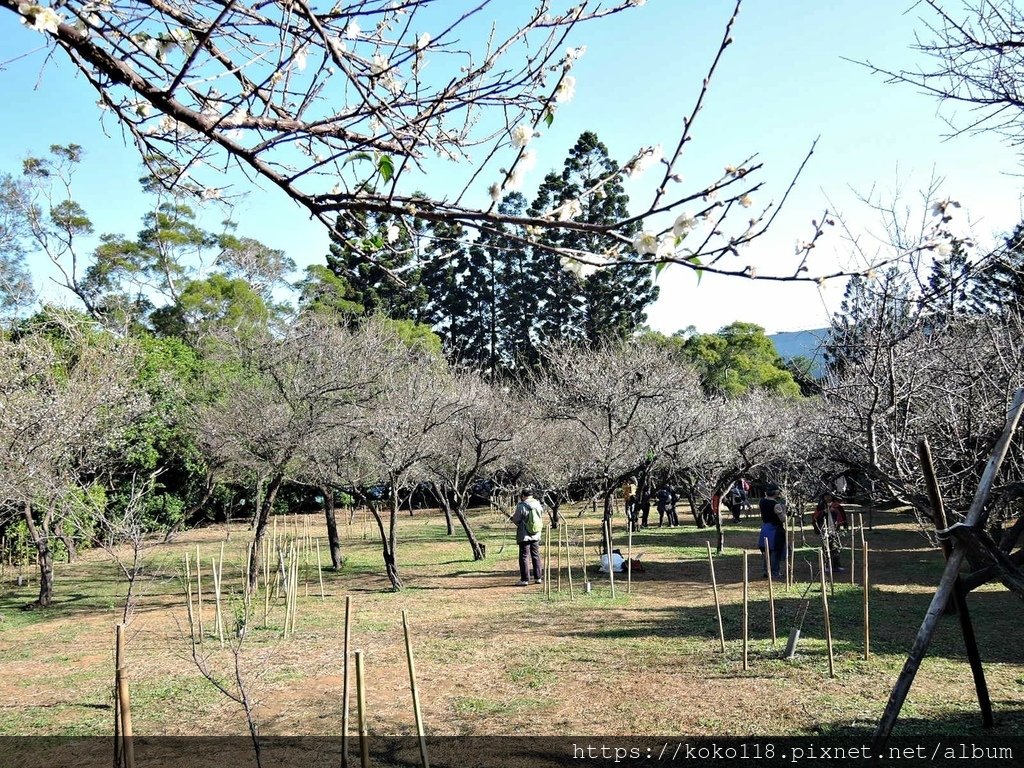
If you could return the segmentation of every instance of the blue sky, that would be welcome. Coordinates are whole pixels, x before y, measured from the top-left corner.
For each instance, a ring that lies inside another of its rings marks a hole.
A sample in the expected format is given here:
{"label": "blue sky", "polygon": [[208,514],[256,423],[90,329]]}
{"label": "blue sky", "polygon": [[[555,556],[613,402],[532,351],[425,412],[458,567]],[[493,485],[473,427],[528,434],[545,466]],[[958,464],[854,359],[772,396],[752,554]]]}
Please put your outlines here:
{"label": "blue sky", "polygon": [[[868,244],[880,231],[875,215],[857,198],[870,192],[887,201],[898,188],[912,209],[933,174],[943,178],[942,194],[965,204],[981,242],[1011,228],[1022,217],[1016,155],[991,135],[943,138],[950,131],[941,116],[953,116],[930,97],[890,84],[843,58],[866,59],[891,68],[912,67],[922,61],[908,49],[921,25],[911,0],[746,0],[729,49],[697,123],[681,169],[687,180],[716,178],[723,168],[757,152],[765,167],[759,203],[779,198],[815,137],[821,136],[815,155],[770,233],[750,249],[750,258],[768,270],[772,261],[788,257],[830,200]],[[580,132],[594,129],[616,158],[625,160],[643,145],[672,142],[692,104],[734,4],[727,0],[649,0],[643,7],[582,29],[572,44],[587,44],[587,53],[576,67],[576,99],[562,107],[552,128],[533,143],[539,161],[524,190],[528,196],[547,168],[557,167]],[[110,118],[104,132],[92,89],[57,56],[47,63],[41,35],[23,30],[9,13],[0,45],[0,87],[7,117],[0,125],[0,170],[15,171],[26,153],[43,151],[50,143],[79,143],[88,152],[75,189],[100,231],[134,233],[148,201],[138,192],[139,160]],[[759,323],[770,331],[822,327],[841,298],[842,286],[789,285],[707,276],[699,284],[688,270],[670,267],[659,278],[663,296],[650,312],[650,325],[667,333],[691,325],[710,332],[736,319]],[[327,234],[277,191],[254,189],[234,213],[241,231],[285,250],[300,266],[324,260]],[[838,235],[830,235],[831,242],[814,253],[823,264],[843,259],[846,249]],[[518,0],[503,0],[491,6],[499,12],[517,12]],[[212,228],[223,214],[210,210],[207,223]]]}

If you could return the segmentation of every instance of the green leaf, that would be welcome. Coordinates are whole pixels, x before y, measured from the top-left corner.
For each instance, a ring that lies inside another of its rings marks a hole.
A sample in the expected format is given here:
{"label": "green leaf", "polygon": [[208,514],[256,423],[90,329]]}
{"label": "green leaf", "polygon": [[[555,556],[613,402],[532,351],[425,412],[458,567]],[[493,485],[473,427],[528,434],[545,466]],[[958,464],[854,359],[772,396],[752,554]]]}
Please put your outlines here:
{"label": "green leaf", "polygon": [[703,274],[704,270],[699,267],[703,264],[697,256],[692,256],[685,259],[688,263],[696,265],[698,267],[695,271],[697,278],[697,282],[699,286]]}
{"label": "green leaf", "polygon": [[546,126],[550,128],[553,122],[554,118],[554,114],[552,111],[548,111],[543,118]]}
{"label": "green leaf", "polygon": [[657,280],[660,275],[664,270],[668,266],[669,262],[660,262],[655,265],[655,280]]}
{"label": "green leaf", "polygon": [[371,161],[373,160],[372,156],[368,153],[364,152],[358,152],[345,159],[344,164],[347,164],[359,160]]}
{"label": "green leaf", "polygon": [[391,157],[387,155],[383,155],[378,159],[377,166],[379,171],[384,181],[387,182],[391,180],[394,174],[394,163]]}

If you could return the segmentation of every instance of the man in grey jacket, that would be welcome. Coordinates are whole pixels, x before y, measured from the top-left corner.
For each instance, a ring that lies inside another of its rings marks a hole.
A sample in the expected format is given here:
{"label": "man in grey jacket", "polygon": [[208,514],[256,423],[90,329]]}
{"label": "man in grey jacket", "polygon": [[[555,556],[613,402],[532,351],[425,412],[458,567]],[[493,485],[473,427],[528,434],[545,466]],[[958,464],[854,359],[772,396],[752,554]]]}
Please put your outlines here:
{"label": "man in grey jacket", "polygon": [[516,536],[519,549],[519,559],[520,579],[516,586],[526,586],[530,583],[528,567],[531,563],[535,584],[543,583],[543,577],[539,544],[543,531],[543,506],[533,496],[531,491],[524,489],[520,495],[520,501],[516,507],[511,519],[517,526]]}

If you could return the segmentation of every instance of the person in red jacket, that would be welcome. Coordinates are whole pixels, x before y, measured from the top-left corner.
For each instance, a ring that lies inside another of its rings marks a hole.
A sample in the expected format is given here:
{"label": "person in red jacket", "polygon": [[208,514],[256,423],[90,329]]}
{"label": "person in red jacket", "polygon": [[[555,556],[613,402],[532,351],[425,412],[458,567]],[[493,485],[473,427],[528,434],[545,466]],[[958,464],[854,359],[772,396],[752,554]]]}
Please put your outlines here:
{"label": "person in red jacket", "polygon": [[825,555],[829,558],[833,572],[845,570],[841,565],[840,556],[842,546],[839,531],[848,527],[847,519],[844,508],[831,493],[825,492],[815,509],[812,520],[815,531],[821,536]]}

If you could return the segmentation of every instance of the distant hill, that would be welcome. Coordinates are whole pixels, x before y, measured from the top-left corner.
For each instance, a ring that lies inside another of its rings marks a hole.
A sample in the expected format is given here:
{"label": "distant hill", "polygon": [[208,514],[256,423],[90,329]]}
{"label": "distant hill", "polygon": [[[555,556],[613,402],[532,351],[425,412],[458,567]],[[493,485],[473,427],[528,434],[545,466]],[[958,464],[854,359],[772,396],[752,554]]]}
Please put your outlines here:
{"label": "distant hill", "polygon": [[805,357],[815,362],[813,374],[817,376],[821,373],[824,361],[824,343],[828,336],[829,328],[776,333],[769,336],[781,358],[786,361],[798,356]]}

